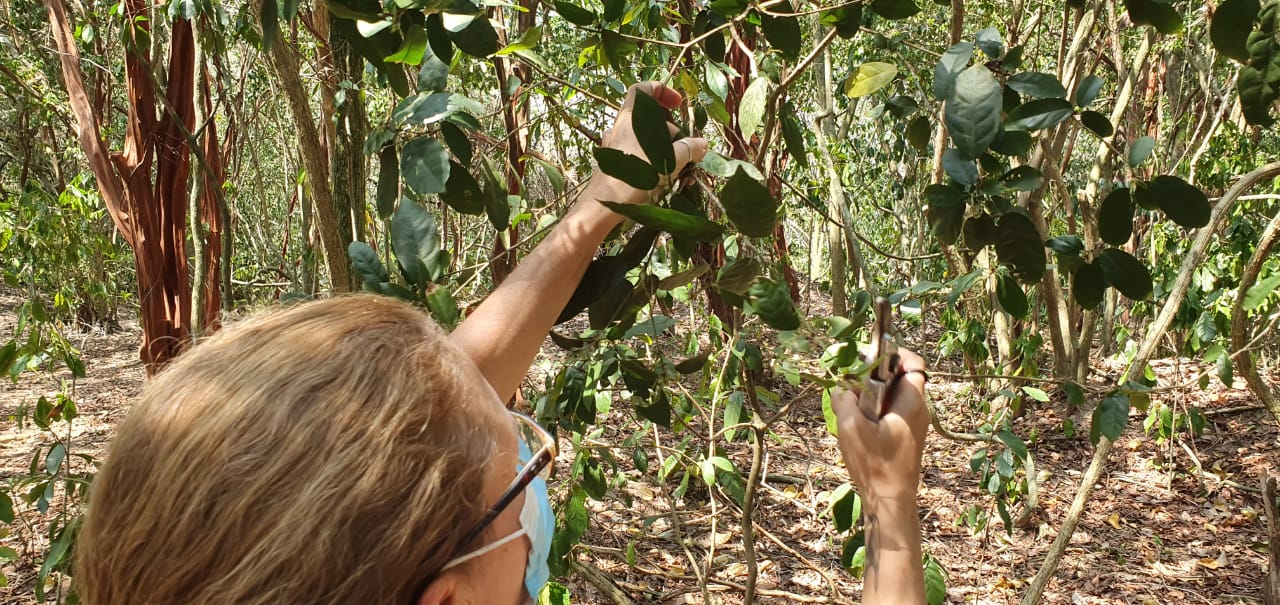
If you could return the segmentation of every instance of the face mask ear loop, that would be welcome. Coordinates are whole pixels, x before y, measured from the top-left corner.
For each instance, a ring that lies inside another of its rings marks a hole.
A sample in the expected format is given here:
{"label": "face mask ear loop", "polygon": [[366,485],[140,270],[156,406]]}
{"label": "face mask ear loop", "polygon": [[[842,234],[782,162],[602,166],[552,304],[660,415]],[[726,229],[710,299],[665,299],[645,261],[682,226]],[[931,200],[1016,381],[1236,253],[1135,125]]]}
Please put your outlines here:
{"label": "face mask ear loop", "polygon": [[441,570],[442,572],[493,551],[525,535],[527,531],[523,528],[503,538],[474,551],[456,558],[447,563]]}

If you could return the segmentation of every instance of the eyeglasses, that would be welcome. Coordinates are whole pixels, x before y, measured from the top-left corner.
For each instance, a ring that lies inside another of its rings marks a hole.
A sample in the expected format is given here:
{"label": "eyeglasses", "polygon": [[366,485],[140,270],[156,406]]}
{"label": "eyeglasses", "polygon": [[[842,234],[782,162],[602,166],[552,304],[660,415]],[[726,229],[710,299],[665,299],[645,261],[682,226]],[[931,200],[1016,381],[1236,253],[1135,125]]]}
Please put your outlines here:
{"label": "eyeglasses", "polygon": [[[513,481],[489,510],[466,534],[449,560],[454,560],[467,551],[470,546],[516,498],[537,477],[548,478],[553,467],[552,463],[558,454],[555,438],[545,429],[534,420],[520,413],[507,410],[516,422],[520,437],[532,453],[530,458],[518,472]],[[414,603],[418,600],[428,586],[441,573],[437,571],[423,580],[414,591]]]}
{"label": "eyeglasses", "polygon": [[540,476],[545,479],[549,478],[552,468],[552,463],[559,453],[554,437],[534,420],[518,412],[508,410],[509,414],[516,420],[521,439],[527,444],[532,455],[505,491],[490,509],[465,536],[459,547],[459,552],[467,549],[534,479]]}

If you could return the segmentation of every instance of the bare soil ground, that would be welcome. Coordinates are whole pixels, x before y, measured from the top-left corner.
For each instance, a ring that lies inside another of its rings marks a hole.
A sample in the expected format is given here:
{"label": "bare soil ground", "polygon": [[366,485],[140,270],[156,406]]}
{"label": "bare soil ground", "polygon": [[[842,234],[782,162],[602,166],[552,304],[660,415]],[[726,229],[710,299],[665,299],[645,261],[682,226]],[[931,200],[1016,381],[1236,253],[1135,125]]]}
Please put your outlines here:
{"label": "bare soil ground", "polygon": [[[1240,384],[1230,390],[1215,382],[1206,392],[1193,388],[1158,393],[1154,399],[1178,406],[1199,406],[1209,417],[1202,437],[1161,444],[1141,433],[1142,416],[1135,410],[1043,602],[1055,604],[1260,603],[1265,561],[1265,522],[1256,490],[1263,472],[1280,470],[1280,430]],[[1030,526],[1007,535],[968,460],[979,445],[950,442],[931,433],[920,500],[925,547],[948,571],[948,603],[1015,603],[1040,563],[1074,495],[1093,449],[1087,438],[1088,417],[1074,417],[1079,434],[1069,439],[1062,434],[1063,408],[1047,405],[1030,411],[1016,427],[1028,441],[1042,476],[1040,509]],[[679,477],[656,486],[651,471],[644,481],[636,472],[602,502],[591,502],[592,524],[578,559],[599,570],[637,603],[703,603],[696,578],[714,544],[713,601],[738,604],[745,571],[737,509],[719,496],[713,516],[706,488],[692,487],[681,502],[669,497]],[[846,480],[834,439],[826,433],[817,396],[808,396],[795,405],[786,424],[769,443],[766,470],[770,479],[760,493],[756,547],[763,603],[857,602],[861,583],[840,569],[840,541],[825,514],[829,493]],[[98,457],[144,382],[136,354],[140,336],[136,324],[126,322],[122,333],[80,333],[73,338],[84,355],[88,375],[73,386],[80,413],[72,436],[78,450]],[[27,375],[19,383],[0,386],[0,470],[6,483],[23,474],[43,437],[33,425],[17,423],[18,409],[60,389],[65,376]],[[19,519],[0,544],[18,550],[24,557],[2,569],[10,585],[0,589],[0,603],[34,603],[32,590],[47,517],[19,502]],[[933,396],[951,416],[944,421],[957,430],[972,430],[972,396],[967,385],[934,379]],[[1182,384],[1202,368],[1167,360],[1157,365],[1161,385]],[[603,442],[637,428],[624,404],[616,402]],[[569,579],[575,604],[613,603],[587,580]],[[975,534],[959,518],[974,503],[990,511],[992,523]],[[13,333],[16,298],[0,297],[0,335]],[[727,453],[741,469],[749,468],[748,448],[741,444]],[[634,544],[635,565],[627,564],[628,544]],[[573,453],[566,452],[560,469],[566,469]],[[1102,372],[1117,370],[1100,362]]]}

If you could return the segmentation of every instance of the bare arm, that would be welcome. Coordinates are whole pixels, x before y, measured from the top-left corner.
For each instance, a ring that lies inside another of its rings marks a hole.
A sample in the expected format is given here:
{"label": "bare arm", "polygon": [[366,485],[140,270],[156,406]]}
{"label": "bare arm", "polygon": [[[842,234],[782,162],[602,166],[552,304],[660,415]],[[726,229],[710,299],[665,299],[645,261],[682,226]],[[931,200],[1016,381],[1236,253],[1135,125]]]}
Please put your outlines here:
{"label": "bare arm", "polygon": [[[469,355],[499,395],[506,397],[515,392],[555,321],[580,281],[598,248],[620,217],[597,202],[604,201],[639,203],[647,202],[651,193],[634,189],[613,178],[597,173],[592,178],[568,213],[552,231],[520,264],[517,268],[451,335],[451,341]],[[604,144],[645,158],[631,128],[630,112],[635,94],[650,94],[666,108],[677,107],[683,101],[679,93],[656,82],[645,82],[632,87],[612,129],[605,136]],[[674,146],[678,172],[691,161],[700,161],[707,149],[707,141],[691,137]]]}
{"label": "bare arm", "polygon": [[924,361],[909,350],[899,349],[904,373],[895,383],[889,412],[878,421],[869,420],[858,408],[856,393],[844,392],[833,395],[832,406],[838,417],[839,441],[843,458],[862,499],[866,534],[866,563],[862,604],[925,604],[920,527],[916,502],[923,448],[929,425],[929,417],[924,402]]}

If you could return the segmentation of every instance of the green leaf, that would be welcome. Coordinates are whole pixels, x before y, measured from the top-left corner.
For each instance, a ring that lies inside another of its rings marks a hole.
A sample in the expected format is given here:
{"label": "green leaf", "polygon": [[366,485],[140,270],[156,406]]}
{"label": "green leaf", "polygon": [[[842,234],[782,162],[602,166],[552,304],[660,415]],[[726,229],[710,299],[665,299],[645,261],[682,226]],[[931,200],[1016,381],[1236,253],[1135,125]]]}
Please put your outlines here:
{"label": "green leaf", "polygon": [[396,124],[419,125],[429,125],[449,118],[460,111],[469,110],[478,113],[483,112],[483,107],[474,101],[460,94],[444,92],[435,92],[431,93],[421,93],[407,98],[398,104],[392,113],[392,119]]}
{"label": "green leaf", "polygon": [[964,220],[966,205],[964,194],[952,186],[940,184],[934,184],[926,188],[924,195],[928,203],[927,215],[933,233],[943,244],[953,245],[960,235]]}
{"label": "green leaf", "polygon": [[1096,309],[1103,301],[1106,285],[1106,279],[1100,265],[1096,261],[1081,265],[1075,272],[1072,287],[1072,294],[1077,304],[1086,309]]}
{"label": "green leaf", "polygon": [[805,168],[809,167],[804,140],[804,127],[797,116],[796,108],[790,103],[786,103],[781,120],[781,127],[784,143],[788,153],[800,167]]}
{"label": "green leaf", "polygon": [[961,72],[965,70],[972,56],[974,45],[968,42],[962,42],[954,45],[944,52],[936,66],[933,80],[932,89],[935,99],[942,100],[950,98],[954,90],[957,78]]}
{"label": "green leaf", "polygon": [[1022,94],[1035,98],[1065,98],[1067,93],[1066,89],[1056,77],[1050,74],[1039,72],[1024,72],[1013,76],[1007,81],[1007,85],[1012,89]]}
{"label": "green leaf", "polygon": [[1029,303],[1025,293],[1011,275],[1000,275],[997,281],[997,300],[1004,311],[1015,318],[1024,319],[1029,315]]}
{"label": "green leaf", "polygon": [[1128,159],[1129,165],[1135,167],[1141,165],[1150,157],[1155,146],[1155,140],[1149,136],[1142,136],[1135,140],[1131,145],[1129,150]]}
{"label": "green leaf", "polygon": [[761,264],[753,258],[747,257],[739,257],[729,264],[721,268],[717,276],[716,283],[717,288],[740,295],[744,295],[759,276],[761,271]]}
{"label": "green leaf", "polygon": [[658,175],[666,175],[672,173],[676,166],[676,159],[672,141],[668,128],[668,112],[649,94],[637,93],[631,115],[631,123],[637,139],[649,162]]}
{"label": "green leaf", "polygon": [[1104,84],[1103,78],[1091,74],[1083,79],[1077,87],[1074,97],[1076,106],[1083,107],[1090,105],[1096,99]]}
{"label": "green leaf", "polygon": [[1115,288],[1123,295],[1135,301],[1144,300],[1150,296],[1153,290],[1153,283],[1148,269],[1138,260],[1124,251],[1114,248],[1108,248],[1099,252],[1096,260],[1108,284]]}
{"label": "green leaf", "polygon": [[1015,191],[1022,191],[1026,192],[1038,190],[1044,185],[1044,178],[1041,171],[1029,165],[1020,165],[1010,170],[1003,175],[999,179],[1007,189]]}
{"label": "green leaf", "polygon": [[485,197],[485,212],[491,224],[495,229],[502,230],[509,228],[511,207],[508,198],[507,190],[504,186],[499,172],[491,160],[485,156],[481,156],[481,172]]}
{"label": "green leaf", "polygon": [[1198,228],[1207,225],[1210,219],[1211,208],[1206,195],[1198,188],[1176,176],[1165,175],[1157,177],[1148,183],[1148,189],[1153,199],[1163,212],[1173,221],[1184,228]]}
{"label": "green leaf", "polygon": [[646,226],[665,231],[673,235],[703,241],[715,240],[723,235],[724,227],[705,218],[662,207],[645,204],[627,204],[603,201],[601,203],[615,212]]}
{"label": "green leaf", "polygon": [[15,521],[15,516],[12,499],[10,495],[7,491],[0,491],[0,522],[7,524],[11,524]]}
{"label": "green leaf", "polygon": [[348,255],[363,282],[376,284],[391,281],[377,254],[367,243],[357,241],[349,243],[348,250]]}
{"label": "green leaf", "polygon": [[625,11],[627,4],[625,0],[602,0],[604,10],[602,14],[604,21],[609,22],[615,21],[622,17]]}
{"label": "green leaf", "polygon": [[464,165],[450,160],[450,169],[445,191],[440,194],[441,199],[450,207],[463,214],[479,216],[485,212],[485,194],[477,181]]}
{"label": "green leaf", "polygon": [[956,149],[949,149],[944,152],[942,163],[944,170],[948,176],[961,185],[971,187],[977,183],[979,177],[977,167],[974,161],[966,158]]}
{"label": "green leaf", "polygon": [[776,221],[777,203],[766,187],[747,174],[745,170],[739,168],[720,191],[719,200],[729,219],[742,233],[751,237],[765,237],[772,234]]}
{"label": "green leaf", "polygon": [[914,118],[908,123],[906,131],[907,140],[910,145],[922,153],[927,153],[929,149],[932,132],[932,126],[927,116],[923,115],[919,115]]}
{"label": "green leaf", "polygon": [[1234,374],[1233,362],[1230,355],[1223,354],[1216,361],[1215,367],[1217,376],[1224,386],[1231,389],[1233,386],[1233,372]]}
{"label": "green leaf", "polygon": [[542,38],[542,31],[540,27],[535,26],[528,29],[515,41],[510,43],[495,53],[495,56],[505,56],[523,51],[531,51],[536,49]]}
{"label": "green leaf", "polygon": [[1183,30],[1184,24],[1181,15],[1165,0],[1125,0],[1125,4],[1128,10],[1131,19],[1135,25],[1153,25],[1161,34],[1177,34]]}
{"label": "green leaf", "polygon": [[264,50],[270,47],[279,32],[279,11],[276,3],[271,0],[263,0],[260,6],[260,20],[262,33],[261,40],[261,46]]}
{"label": "green leaf", "polygon": [[1244,299],[1242,304],[1245,311],[1254,311],[1263,305],[1280,284],[1280,272],[1269,277],[1256,282],[1244,295]]}
{"label": "green leaf", "polygon": [[943,605],[946,601],[947,596],[946,587],[947,580],[945,571],[938,560],[931,556],[927,556],[924,565],[924,573],[926,605]]}
{"label": "green leaf", "polygon": [[1096,407],[1092,416],[1091,435],[1091,441],[1096,445],[1099,441],[1100,436],[1105,436],[1111,441],[1115,441],[1123,431],[1127,422],[1130,404],[1128,395],[1116,392],[1109,395]]}
{"label": "green leaf", "polygon": [[1210,28],[1210,38],[1214,47],[1222,54],[1242,63],[1249,61],[1249,54],[1246,44],[1247,39],[1260,10],[1259,0],[1223,0],[1215,10]]}
{"label": "green leaf", "polygon": [[1068,403],[1073,406],[1081,406],[1085,404],[1086,400],[1083,388],[1078,384],[1072,381],[1067,381],[1061,384],[1066,395]]}
{"label": "green leaf", "polygon": [[899,20],[908,18],[920,12],[920,9],[913,0],[873,0],[870,4],[870,9],[881,17],[891,20]]}
{"label": "green leaf", "polygon": [[442,285],[436,285],[426,297],[427,307],[436,321],[447,329],[451,329],[457,324],[460,317],[460,311],[449,287]]}
{"label": "green leaf", "polygon": [[892,82],[898,73],[897,67],[892,64],[883,62],[871,62],[862,64],[852,76],[847,80],[844,88],[846,95],[852,98],[858,98],[866,96],[878,91]]}
{"label": "green leaf", "polygon": [[1016,130],[1004,130],[1002,126],[995,140],[991,143],[990,149],[995,152],[1010,157],[1021,157],[1026,155],[1031,148],[1032,144],[1031,136],[1027,132]]}
{"label": "green leaf", "polygon": [[976,216],[969,217],[964,221],[963,232],[965,245],[971,250],[975,251],[994,243],[996,239],[996,228],[994,219],[988,214],[984,212]]}
{"label": "green leaf", "polygon": [[[1029,453],[1027,446],[1023,440],[1007,429],[1002,429],[995,436],[1009,448],[1009,450],[1020,460],[1027,460]],[[1028,386],[1024,386],[1021,390],[1034,400],[1047,403],[1050,399],[1047,393],[1040,389]]]}
{"label": "green leaf", "polygon": [[847,482],[842,484],[831,493],[830,500],[830,507],[835,527],[837,532],[845,532],[854,527],[861,516],[862,503],[859,496],[851,483]]}
{"label": "green leaf", "polygon": [[392,247],[408,281],[417,286],[422,286],[434,280],[442,271],[442,267],[438,267],[440,254],[439,238],[434,217],[424,208],[412,200],[403,198],[392,218],[390,227]]}
{"label": "green leaf", "polygon": [[762,123],[767,101],[769,80],[765,77],[759,77],[753,80],[742,95],[738,116],[738,124],[743,136],[749,139]]}
{"label": "green leaf", "polygon": [[480,58],[486,58],[498,51],[500,47],[499,39],[488,18],[484,14],[468,15],[445,13],[442,16],[442,23],[450,41],[459,49],[468,54]]}
{"label": "green leaf", "polygon": [[51,572],[60,565],[69,552],[76,534],[78,533],[79,526],[78,521],[70,524],[63,528],[57,539],[51,544],[39,571],[37,575],[37,583],[42,586]]}
{"label": "green leaf", "polygon": [[376,206],[379,216],[383,218],[390,216],[394,209],[395,202],[399,197],[399,160],[396,148],[393,143],[384,147],[380,153],[379,175],[376,194]]}
{"label": "green leaf", "polygon": [[1104,242],[1113,246],[1120,246],[1127,242],[1132,234],[1135,210],[1128,188],[1116,188],[1102,202],[1098,211],[1098,222],[1099,234]]}
{"label": "green leaf", "polygon": [[557,12],[569,22],[582,27],[588,27],[593,25],[597,17],[595,13],[569,2],[562,0],[555,0],[554,5]]}
{"label": "green leaf", "polygon": [[45,460],[45,470],[50,475],[56,475],[61,467],[62,463],[66,456],[66,449],[61,443],[57,443],[50,448]]}
{"label": "green leaf", "polygon": [[963,71],[955,80],[954,90],[946,104],[944,117],[954,146],[969,159],[978,158],[999,134],[1002,104],[1000,84],[985,66],[975,65]]}
{"label": "green leaf", "polygon": [[600,170],[605,174],[618,179],[635,189],[648,190],[655,188],[659,183],[659,175],[649,163],[642,159],[619,150],[607,147],[594,147],[593,153]]}
{"label": "green leaf", "polygon": [[760,280],[751,286],[747,294],[751,312],[757,315],[769,325],[775,329],[787,331],[794,330],[800,327],[801,321],[791,298],[790,292],[786,285],[769,280]]}
{"label": "green leaf", "polygon": [[[761,29],[765,38],[772,47],[781,51],[784,57],[793,62],[798,59],[802,46],[802,31],[798,18],[794,16],[777,17],[761,15]],[[772,7],[772,12],[781,13],[792,13],[793,9],[790,3],[785,1]]]}
{"label": "green leaf", "polygon": [[444,28],[442,20],[442,13],[427,14],[426,27],[429,45],[433,55],[439,58],[442,62],[451,63],[455,54],[454,48],[448,31]]}
{"label": "green leaf", "polygon": [[432,138],[420,137],[405,145],[400,158],[400,170],[406,184],[415,192],[421,195],[440,193],[446,190],[446,185],[450,171],[448,152],[440,142]]}
{"label": "green leaf", "polygon": [[420,65],[425,55],[428,44],[427,32],[422,27],[415,24],[407,24],[402,30],[403,41],[399,51],[385,58],[386,63],[400,63],[410,65]]}
{"label": "green leaf", "polygon": [[1002,36],[999,30],[994,27],[989,27],[980,31],[976,35],[976,42],[978,47],[989,58],[993,60],[998,60],[1005,55],[1005,44]]}
{"label": "green leaf", "polygon": [[445,90],[450,69],[448,64],[439,59],[435,54],[431,53],[425,56],[418,74],[417,85],[418,92],[440,92]]}
{"label": "green leaf", "polygon": [[[1029,386],[1024,386],[1020,388],[1026,395],[1036,401],[1046,403],[1050,401],[1050,399],[1047,393],[1041,389]],[[1021,454],[1018,454],[1020,458],[1025,456],[1026,452],[1024,444]]]}
{"label": "green leaf", "polygon": [[1009,265],[1020,280],[1025,283],[1033,283],[1039,280],[1044,273],[1047,265],[1044,250],[1044,241],[1034,223],[1026,216],[1017,212],[1008,212],[1001,216],[997,224],[997,240],[995,244],[997,256],[1001,262]]}
{"label": "green leaf", "polygon": [[1106,138],[1114,135],[1114,128],[1107,117],[1097,111],[1087,110],[1080,113],[1080,118],[1082,125],[1100,138]]}
{"label": "green leaf", "polygon": [[469,137],[458,127],[451,123],[446,122],[441,124],[441,134],[444,139],[446,144],[453,155],[464,165],[470,165],[473,154],[473,149]]}
{"label": "green leaf", "polygon": [[829,389],[824,389],[822,397],[822,408],[825,426],[829,434],[833,436],[838,436],[838,419],[831,405],[831,394]]}
{"label": "green leaf", "polygon": [[1083,242],[1078,236],[1072,235],[1064,235],[1049,239],[1045,243],[1046,246],[1055,252],[1063,254],[1077,254],[1085,249]]}
{"label": "green leaf", "polygon": [[1035,131],[1054,127],[1074,115],[1074,108],[1070,102],[1060,98],[1045,98],[1027,102],[1015,108],[1009,112],[1005,125],[1006,129],[1015,130]]}

